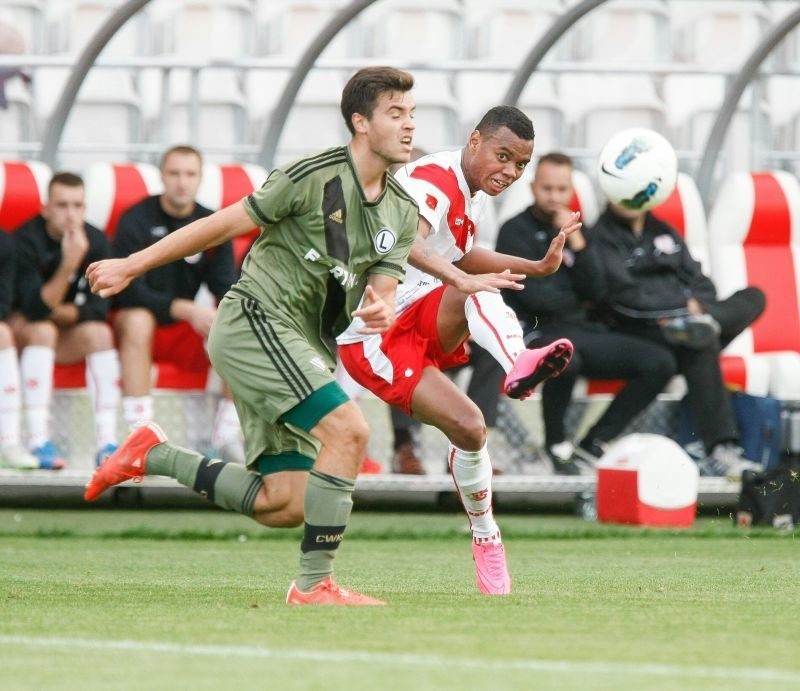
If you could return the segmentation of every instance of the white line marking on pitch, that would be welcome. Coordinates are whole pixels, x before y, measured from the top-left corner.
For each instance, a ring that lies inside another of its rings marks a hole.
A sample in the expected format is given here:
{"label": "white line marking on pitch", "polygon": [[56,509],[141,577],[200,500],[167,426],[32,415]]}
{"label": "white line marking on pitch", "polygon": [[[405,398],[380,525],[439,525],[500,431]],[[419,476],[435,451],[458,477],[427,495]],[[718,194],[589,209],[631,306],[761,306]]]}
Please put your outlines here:
{"label": "white line marking on pitch", "polygon": [[99,650],[104,649],[171,654],[287,660],[344,661],[422,667],[443,667],[512,670],[526,670],[548,672],[635,675],[662,677],[710,678],[725,679],[731,678],[759,681],[800,683],[800,672],[767,668],[721,667],[648,663],[585,662],[529,659],[491,660],[441,656],[340,651],[283,650],[252,646],[237,646],[182,644],[156,641],[102,640],[71,638],[0,635],[0,644],[33,647]]}

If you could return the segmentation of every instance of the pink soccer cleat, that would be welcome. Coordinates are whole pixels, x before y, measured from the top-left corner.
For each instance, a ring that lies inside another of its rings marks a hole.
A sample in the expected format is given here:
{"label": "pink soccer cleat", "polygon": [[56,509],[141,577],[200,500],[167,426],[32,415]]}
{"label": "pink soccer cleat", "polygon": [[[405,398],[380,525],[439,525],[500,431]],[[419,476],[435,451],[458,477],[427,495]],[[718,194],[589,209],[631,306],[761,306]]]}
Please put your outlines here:
{"label": "pink soccer cleat", "polygon": [[548,378],[557,376],[568,366],[574,351],[573,344],[567,339],[563,338],[541,348],[527,349],[520,354],[511,370],[506,377],[504,384],[504,391],[510,398],[523,400],[532,394],[537,385]]}
{"label": "pink soccer cleat", "polygon": [[500,595],[511,594],[511,579],[507,567],[504,548],[501,542],[491,542],[477,543],[473,541],[472,550],[476,568],[477,584],[481,593],[489,595]]}
{"label": "pink soccer cleat", "polygon": [[375,598],[342,588],[335,583],[332,578],[328,577],[316,585],[308,592],[300,591],[293,581],[286,596],[286,603],[290,605],[317,605],[340,606],[363,606],[386,605],[386,602]]}
{"label": "pink soccer cleat", "polygon": [[147,454],[155,445],[168,441],[165,433],[152,421],[134,430],[117,450],[105,459],[95,471],[86,488],[84,495],[85,501],[94,501],[108,488],[130,479],[140,482],[145,472]]}

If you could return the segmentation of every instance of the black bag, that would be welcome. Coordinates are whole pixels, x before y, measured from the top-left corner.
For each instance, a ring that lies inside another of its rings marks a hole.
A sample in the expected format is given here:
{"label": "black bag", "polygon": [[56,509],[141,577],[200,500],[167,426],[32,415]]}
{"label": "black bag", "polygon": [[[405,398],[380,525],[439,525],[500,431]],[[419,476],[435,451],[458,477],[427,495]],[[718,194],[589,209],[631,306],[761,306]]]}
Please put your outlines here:
{"label": "black bag", "polygon": [[742,475],[742,484],[735,519],[736,524],[740,527],[748,527],[752,525],[768,525],[779,528],[791,529],[800,523],[800,462],[796,461],[792,463],[783,463],[773,470],[762,472],[745,471]]}

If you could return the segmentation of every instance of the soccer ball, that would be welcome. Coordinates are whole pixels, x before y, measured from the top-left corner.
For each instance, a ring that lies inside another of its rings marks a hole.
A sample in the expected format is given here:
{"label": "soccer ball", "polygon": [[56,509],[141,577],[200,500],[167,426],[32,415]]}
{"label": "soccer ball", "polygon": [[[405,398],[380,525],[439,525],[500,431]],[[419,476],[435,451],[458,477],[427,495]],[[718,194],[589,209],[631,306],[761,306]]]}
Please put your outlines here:
{"label": "soccer ball", "polygon": [[646,211],[659,205],[667,199],[675,187],[677,176],[677,158],[673,147],[661,134],[645,128],[630,128],[622,131],[613,136],[603,148],[598,159],[597,172],[599,185],[610,201],[624,208],[640,211]]}

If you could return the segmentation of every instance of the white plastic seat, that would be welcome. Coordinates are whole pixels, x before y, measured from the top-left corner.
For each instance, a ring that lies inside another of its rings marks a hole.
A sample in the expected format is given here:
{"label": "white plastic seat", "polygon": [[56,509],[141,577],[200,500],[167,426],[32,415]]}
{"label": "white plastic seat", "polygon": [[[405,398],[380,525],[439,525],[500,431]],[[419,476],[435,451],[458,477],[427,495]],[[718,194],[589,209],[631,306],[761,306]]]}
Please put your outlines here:
{"label": "white plastic seat", "polygon": [[414,143],[417,148],[427,152],[458,148],[464,145],[466,133],[472,128],[463,128],[455,97],[451,90],[448,78],[445,74],[426,71],[421,71],[415,75],[415,84],[413,93],[416,105],[415,118],[416,129],[414,133]]}
{"label": "white plastic seat", "polygon": [[[673,134],[672,143],[677,149],[689,151],[697,157],[701,155],[725,97],[726,85],[723,76],[706,74],[687,75],[683,74],[671,74],[665,76],[663,83],[663,95],[668,126]],[[726,170],[749,170],[754,164],[753,155],[757,147],[764,151],[770,127],[769,111],[761,93],[750,86],[743,94],[726,135],[719,162],[720,166]]]}
{"label": "white plastic seat", "polygon": [[665,122],[664,105],[657,93],[650,77],[646,75],[605,75],[572,73],[560,76],[558,83],[558,92],[562,100],[564,111],[570,119],[573,133],[571,139],[574,145],[593,151],[599,151],[613,134],[628,127],[644,127],[663,132]]}
{"label": "white plastic seat", "polygon": [[572,43],[574,60],[605,61],[626,64],[634,62],[654,63],[668,61],[672,53],[669,10],[664,0],[643,2],[635,0],[621,0],[605,4],[588,14],[575,26]]}
{"label": "white plastic seat", "polygon": [[[260,55],[279,55],[289,57],[297,57],[305,51],[310,43],[339,11],[348,4],[345,0],[288,0],[278,3],[273,0],[259,0],[257,4],[254,21],[256,26],[256,53]],[[322,58],[337,58],[358,57],[364,54],[364,40],[360,16],[356,16],[342,29],[323,52]]]}
{"label": "white plastic seat", "polygon": [[167,112],[158,112],[158,123],[151,123],[150,137],[158,139],[164,143],[189,142],[198,147],[210,159],[228,159],[237,157],[237,150],[244,146],[247,138],[245,98],[240,86],[240,76],[238,71],[225,68],[209,68],[198,72],[195,94],[191,74],[185,70],[176,70],[170,74]]}
{"label": "white plastic seat", "polygon": [[[468,40],[468,53],[470,57],[501,61],[511,67],[518,64],[565,9],[561,0],[541,0],[534,2],[527,0],[495,0],[491,3],[484,0],[465,0],[465,17]],[[553,49],[553,56],[563,57],[564,49],[572,33],[568,33]]]}
{"label": "white plastic seat", "polygon": [[255,41],[255,34],[253,18],[255,7],[253,0],[183,0],[178,3],[165,4],[160,33],[160,45],[155,46],[155,52],[190,57],[202,56],[215,59],[228,59],[252,55]]}
{"label": "white plastic seat", "polygon": [[771,12],[766,3],[754,0],[728,0],[721,2],[714,0],[673,0],[671,4],[672,24],[674,39],[675,59],[681,62],[689,62],[706,68],[739,67],[753,50],[771,22]]}
{"label": "white plastic seat", "polygon": [[[59,1],[46,3],[45,21],[46,25],[46,48],[48,53],[65,53],[76,55],[80,53],[91,39],[120,5],[119,0],[79,0]],[[102,56],[131,57],[144,53],[148,31],[147,23],[148,11],[144,9],[131,17],[113,36],[102,52]]]}
{"label": "white plastic seat", "polygon": [[769,388],[772,395],[785,400],[800,400],[800,185],[793,175],[784,171],[758,173],[738,172],[727,177],[720,188],[709,217],[712,277],[721,296],[726,296],[748,285],[756,285],[766,293],[766,310],[756,322],[731,343],[726,352],[733,355],[756,353],[770,362]]}
{"label": "white plastic seat", "polygon": [[7,24],[21,34],[24,44],[24,52],[35,54],[41,52],[44,48],[44,9],[45,3],[41,0],[4,0],[0,6],[0,22]]}
{"label": "white plastic seat", "polygon": [[461,58],[464,54],[464,20],[461,5],[457,0],[382,0],[365,9],[362,15],[367,47],[366,55],[390,59],[395,58],[406,59],[411,57],[415,60],[424,62]]}
{"label": "white plastic seat", "polygon": [[145,163],[114,163],[103,161],[90,164],[83,172],[86,194],[86,220],[105,232],[112,239],[114,235],[119,218],[129,207],[148,196],[161,193],[163,189],[160,173],[156,165]]}

